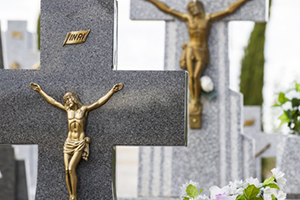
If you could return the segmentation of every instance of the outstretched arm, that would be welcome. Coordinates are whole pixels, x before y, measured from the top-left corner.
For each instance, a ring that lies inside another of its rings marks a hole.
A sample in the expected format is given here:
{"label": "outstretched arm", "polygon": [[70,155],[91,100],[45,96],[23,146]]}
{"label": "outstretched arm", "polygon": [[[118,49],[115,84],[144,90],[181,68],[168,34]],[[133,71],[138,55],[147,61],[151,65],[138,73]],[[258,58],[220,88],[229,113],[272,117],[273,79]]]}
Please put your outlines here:
{"label": "outstretched arm", "polygon": [[41,95],[46,101],[52,105],[57,107],[63,110],[65,110],[65,108],[62,104],[58,102],[48,95],[41,89],[40,85],[39,85],[35,83],[30,83],[30,87]]}
{"label": "outstretched arm", "polygon": [[171,10],[169,6],[159,1],[155,0],[146,0],[144,1],[148,1],[155,5],[157,8],[164,12],[168,14],[170,14],[182,20],[187,20],[187,15],[179,12],[175,10],[172,9]]}
{"label": "outstretched arm", "polygon": [[104,96],[96,102],[91,105],[87,106],[87,110],[90,111],[94,109],[98,108],[107,102],[113,95],[115,93],[121,90],[122,90],[123,86],[123,84],[122,83],[114,85],[110,91]]}
{"label": "outstretched arm", "polygon": [[221,18],[225,17],[233,13],[239,8],[247,2],[252,0],[239,0],[229,6],[226,10],[216,13],[210,15],[212,21],[213,20],[217,20]]}

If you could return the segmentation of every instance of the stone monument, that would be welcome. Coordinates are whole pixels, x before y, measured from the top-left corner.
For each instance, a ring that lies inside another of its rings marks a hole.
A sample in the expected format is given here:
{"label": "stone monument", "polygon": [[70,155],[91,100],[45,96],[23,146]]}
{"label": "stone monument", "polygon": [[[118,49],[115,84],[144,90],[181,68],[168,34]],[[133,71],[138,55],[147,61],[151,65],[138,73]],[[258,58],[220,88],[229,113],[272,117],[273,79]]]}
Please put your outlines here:
{"label": "stone monument", "polygon": [[[53,109],[52,105],[47,104],[32,91],[29,86],[29,82],[38,82],[47,93],[60,102],[62,95],[69,91],[75,92],[86,105],[96,101],[116,83],[123,83],[125,87],[100,109],[94,111],[89,114],[88,125],[86,130],[87,136],[91,138],[89,161],[79,163],[77,171],[79,181],[78,190],[79,194],[78,199],[116,199],[116,195],[112,192],[114,176],[115,145],[186,146],[186,114],[186,73],[181,71],[163,71],[127,72],[113,71],[113,42],[115,15],[115,2],[111,0],[80,0],[76,1],[62,0],[42,0],[41,7],[41,70],[2,70],[0,74],[0,109],[3,116],[0,120],[0,144],[39,144],[38,177],[36,199],[68,199],[68,193],[65,183],[65,173],[63,153],[63,147],[68,131],[66,116],[64,112],[58,109]],[[68,31],[91,30],[85,43],[74,45],[62,46]]]}
{"label": "stone monument", "polygon": [[[189,134],[188,148],[179,148],[181,147],[168,148],[148,147],[140,149],[139,188],[139,197],[174,197],[179,196],[179,187],[185,182],[192,180],[200,182],[199,187],[208,188],[212,185],[216,185],[223,186],[232,180],[241,179],[254,173],[250,169],[246,171],[244,169],[246,160],[253,160],[252,139],[242,136],[242,100],[241,95],[234,92],[229,89],[229,71],[228,48],[228,22],[232,20],[249,20],[259,22],[266,22],[268,4],[265,0],[254,0],[247,3],[235,13],[219,21],[215,22],[212,26],[209,39],[210,55],[210,62],[204,74],[212,78],[216,90],[218,94],[217,98],[210,101],[202,97],[203,109],[201,130],[188,130]],[[179,62],[181,57],[182,50],[181,45],[188,41],[188,33],[183,22],[163,13],[150,3],[142,0],[131,0],[131,19],[136,20],[166,20],[165,57],[165,70],[180,70]],[[214,13],[225,9],[236,0],[219,0],[213,1],[207,0],[203,0],[207,13]],[[162,2],[168,4],[171,8],[181,12],[186,12],[186,7],[188,0],[179,1],[175,0],[163,0]],[[245,140],[248,140],[249,148],[243,146]]]}
{"label": "stone monument", "polygon": [[7,200],[28,200],[27,187],[26,179],[25,166],[24,161],[20,160],[16,160],[15,157],[14,148],[10,145],[0,145],[0,168],[2,177],[0,180],[0,199]]}
{"label": "stone monument", "polygon": [[4,46],[5,66],[6,69],[28,69],[32,68],[35,64],[39,62],[40,58],[40,53],[37,48],[37,35],[27,31],[27,21],[8,21],[8,25],[7,30],[4,34],[3,40],[5,40]]}

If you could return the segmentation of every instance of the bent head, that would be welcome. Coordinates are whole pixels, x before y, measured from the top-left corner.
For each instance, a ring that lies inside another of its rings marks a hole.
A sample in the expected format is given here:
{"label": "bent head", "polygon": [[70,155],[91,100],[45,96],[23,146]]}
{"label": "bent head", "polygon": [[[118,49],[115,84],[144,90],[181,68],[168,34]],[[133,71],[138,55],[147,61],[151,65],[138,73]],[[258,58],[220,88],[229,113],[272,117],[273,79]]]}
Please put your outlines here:
{"label": "bent head", "polygon": [[193,16],[201,15],[199,16],[203,17],[205,16],[205,11],[203,3],[201,1],[195,0],[197,1],[192,1],[188,3],[187,8],[188,12]]}
{"label": "bent head", "polygon": [[81,105],[81,104],[78,97],[75,93],[69,92],[65,94],[63,98],[64,102],[65,102],[65,106],[71,109],[73,109],[75,106],[80,107]]}

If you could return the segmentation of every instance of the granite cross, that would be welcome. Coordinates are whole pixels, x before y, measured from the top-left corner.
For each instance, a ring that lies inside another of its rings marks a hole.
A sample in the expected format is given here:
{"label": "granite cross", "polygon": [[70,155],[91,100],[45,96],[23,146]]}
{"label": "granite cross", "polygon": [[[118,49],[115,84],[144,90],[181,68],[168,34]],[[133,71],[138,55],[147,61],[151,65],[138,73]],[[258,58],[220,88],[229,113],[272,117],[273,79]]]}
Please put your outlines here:
{"label": "granite cross", "polygon": [[[203,98],[202,130],[189,130],[189,144],[188,148],[184,148],[176,147],[172,148],[166,147],[142,147],[139,152],[142,159],[140,163],[139,192],[139,197],[162,197],[179,196],[179,192],[178,187],[185,182],[191,180],[199,181],[199,185],[204,188],[208,188],[212,185],[217,185],[222,186],[226,184],[231,180],[236,180],[244,177],[243,162],[243,146],[241,141],[245,139],[242,134],[241,125],[241,119],[242,113],[241,109],[242,101],[240,94],[234,92],[229,89],[229,70],[228,47],[228,22],[234,20],[249,20],[258,22],[262,22],[266,21],[268,5],[266,0],[254,0],[247,3],[230,16],[218,21],[214,22],[211,28],[209,39],[210,63],[203,74],[211,77],[218,95],[216,99],[209,101]],[[165,70],[181,70],[179,64],[182,51],[181,45],[187,42],[189,37],[185,23],[161,12],[152,4],[143,0],[131,0],[131,19],[136,20],[166,20],[165,48]],[[215,13],[225,9],[237,0],[202,0],[207,13]],[[186,6],[190,0],[160,0],[179,12],[187,13]],[[151,159],[160,157],[164,159]],[[169,166],[162,168],[159,166]]]}
{"label": "granite cross", "polygon": [[[65,184],[65,171],[63,161],[63,146],[66,139],[68,130],[66,113],[49,105],[35,92],[30,89],[29,82],[38,82],[47,93],[59,101],[66,92],[71,91],[76,93],[84,104],[93,103],[106,93],[115,83],[124,83],[124,89],[119,92],[103,107],[90,113],[86,130],[87,136],[91,138],[89,162],[80,161],[77,171],[79,180],[78,191],[80,200],[95,199],[111,200],[116,194],[112,192],[114,173],[114,159],[113,150],[116,145],[164,145],[182,146],[186,145],[185,123],[186,97],[186,73],[181,71],[169,72],[147,71],[143,72],[125,71],[113,71],[113,45],[115,6],[114,0],[79,0],[75,1],[63,0],[42,0],[41,7],[41,70],[1,70],[0,75],[0,108],[2,116],[0,120],[0,144],[39,144],[38,177],[36,199],[40,200],[49,199],[68,199],[68,193]],[[91,30],[86,42],[82,44],[61,46],[68,31]]]}
{"label": "granite cross", "polygon": [[1,38],[2,34],[1,29],[1,23],[0,25],[0,69],[3,69],[4,67],[3,59],[3,55],[2,40],[2,36]]}

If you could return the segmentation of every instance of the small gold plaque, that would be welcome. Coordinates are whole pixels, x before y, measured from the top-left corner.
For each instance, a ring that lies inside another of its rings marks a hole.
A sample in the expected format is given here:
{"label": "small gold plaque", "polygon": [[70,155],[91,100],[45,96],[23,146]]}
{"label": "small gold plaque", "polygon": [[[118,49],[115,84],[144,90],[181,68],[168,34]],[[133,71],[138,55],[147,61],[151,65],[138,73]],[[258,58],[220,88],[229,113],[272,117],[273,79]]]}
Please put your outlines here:
{"label": "small gold plaque", "polygon": [[13,38],[22,39],[23,37],[23,36],[22,32],[19,32],[13,31],[11,35],[12,35]]}
{"label": "small gold plaque", "polygon": [[64,40],[63,46],[67,45],[76,44],[80,44],[85,42],[90,32],[90,30],[85,30],[87,31],[76,31],[68,32],[66,36],[65,41]]}

